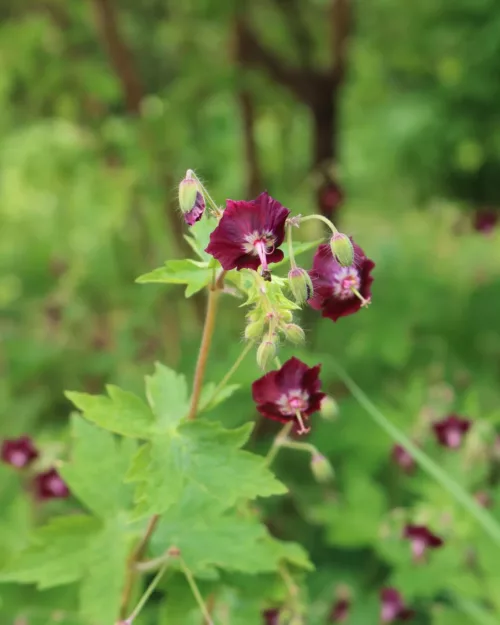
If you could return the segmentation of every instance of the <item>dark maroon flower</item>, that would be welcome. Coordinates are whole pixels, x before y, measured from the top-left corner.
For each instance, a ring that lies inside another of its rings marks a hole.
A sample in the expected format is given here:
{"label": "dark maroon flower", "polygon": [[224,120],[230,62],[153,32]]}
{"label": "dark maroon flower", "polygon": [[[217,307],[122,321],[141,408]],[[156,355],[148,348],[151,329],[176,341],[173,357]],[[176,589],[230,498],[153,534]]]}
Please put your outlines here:
{"label": "dark maroon flower", "polygon": [[430,532],[427,527],[418,525],[412,525],[410,524],[405,527],[403,535],[404,538],[408,538],[411,542],[411,546],[413,555],[416,560],[421,560],[423,557],[427,549],[435,549],[441,547],[444,543],[443,539]]}
{"label": "dark maroon flower", "polygon": [[474,213],[473,226],[475,230],[484,234],[488,234],[493,231],[499,219],[500,215],[499,211],[491,209],[486,208],[484,209],[479,209]]}
{"label": "dark maroon flower", "polygon": [[7,439],[3,441],[0,454],[3,462],[17,468],[24,468],[31,464],[38,456],[38,452],[29,436],[22,436],[17,439]]}
{"label": "dark maroon flower", "polygon": [[313,265],[310,275],[314,289],[314,295],[308,302],[313,308],[322,312],[322,316],[336,321],[341,317],[351,315],[370,302],[371,296],[370,288],[373,281],[371,272],[376,264],[366,257],[362,249],[353,242],[354,252],[354,263],[350,266],[344,267],[334,258],[329,244],[321,244],[316,251],[313,261]]}
{"label": "dark maroon flower", "polygon": [[343,598],[337,600],[333,606],[329,618],[329,622],[335,623],[338,622],[344,622],[348,619],[350,608],[350,602],[347,598]]}
{"label": "dark maroon flower", "polygon": [[471,426],[471,421],[453,414],[433,424],[433,428],[439,442],[443,446],[454,449],[459,448],[462,442],[463,437],[467,433]]}
{"label": "dark maroon flower", "polygon": [[263,272],[267,272],[269,263],[282,261],[283,253],[279,248],[285,237],[285,223],[290,211],[265,192],[252,201],[239,201],[227,200],[225,209],[219,223],[210,236],[210,241],[205,251],[215,257],[221,264],[224,270],[249,268],[255,270],[261,265]]}
{"label": "dark maroon flower", "polygon": [[199,188],[198,183],[192,170],[188,170],[185,177],[179,185],[179,203],[185,222],[190,226],[194,225],[203,216],[206,206],[204,197]]}
{"label": "dark maroon flower", "polygon": [[262,612],[263,621],[263,625],[279,625],[280,615],[280,610],[275,608],[273,609],[267,609]]}
{"label": "dark maroon flower", "polygon": [[400,593],[394,588],[388,587],[382,589],[380,593],[381,605],[381,611],[380,618],[382,623],[391,623],[398,620],[402,620],[403,621],[411,619],[414,615],[414,611],[407,608],[404,603]]}
{"label": "dark maroon flower", "polygon": [[414,470],[416,465],[414,459],[406,449],[401,445],[395,444],[392,449],[391,456],[394,462],[400,466],[406,473],[412,473]]}
{"label": "dark maroon flower", "polygon": [[344,198],[343,192],[339,185],[334,180],[327,180],[322,183],[317,192],[317,202],[321,214],[330,219],[334,213],[340,208]]}
{"label": "dark maroon flower", "polygon": [[297,358],[292,357],[278,370],[271,371],[253,383],[252,388],[253,399],[257,405],[257,409],[264,417],[285,423],[293,420],[296,433],[301,434],[308,432],[310,428],[305,427],[304,422],[312,413],[319,411],[321,402],[325,395],[320,391],[321,383],[319,379],[320,365],[310,368]]}
{"label": "dark maroon flower", "polygon": [[184,219],[187,225],[191,226],[201,219],[204,213],[205,209],[205,201],[203,196],[198,190],[194,204],[191,210],[183,214]]}
{"label": "dark maroon flower", "polygon": [[39,474],[35,477],[34,482],[35,492],[39,499],[44,500],[59,498],[65,498],[69,496],[69,489],[56,470],[53,468],[45,472]]}

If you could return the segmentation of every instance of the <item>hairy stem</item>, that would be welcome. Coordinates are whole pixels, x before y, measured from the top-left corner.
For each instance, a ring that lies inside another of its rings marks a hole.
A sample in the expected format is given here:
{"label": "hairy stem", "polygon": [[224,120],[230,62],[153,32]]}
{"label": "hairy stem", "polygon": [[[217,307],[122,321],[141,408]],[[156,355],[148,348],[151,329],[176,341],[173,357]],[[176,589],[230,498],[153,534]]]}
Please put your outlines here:
{"label": "hairy stem", "polygon": [[203,382],[209,351],[215,327],[217,307],[220,291],[216,283],[209,291],[205,320],[200,348],[194,376],[193,389],[190,408],[187,419],[192,420],[196,418]]}
{"label": "hairy stem", "polygon": [[286,439],[293,426],[293,421],[288,421],[278,433],[275,438],[265,458],[265,465],[270,466],[274,460],[279,451],[283,441]]}
{"label": "hairy stem", "polygon": [[160,516],[158,515],[153,515],[149,521],[144,534],[141,539],[132,552],[128,560],[127,573],[122,595],[120,611],[120,618],[125,618],[127,612],[130,599],[137,573],[136,567],[137,563],[142,557],[146,549],[148,543],[158,523]]}
{"label": "hairy stem", "polygon": [[293,240],[292,230],[293,226],[289,223],[287,226],[287,244],[288,248],[290,265],[292,269],[296,268],[296,263],[293,248]]}
{"label": "hairy stem", "polygon": [[255,345],[250,341],[246,343],[244,348],[232,366],[223,378],[207,401],[203,404],[203,408],[207,407],[216,399],[219,394],[227,384],[238,368],[246,356],[251,350]]}
{"label": "hairy stem", "polygon": [[207,625],[214,625],[212,618],[200,592],[193,575],[191,571],[187,566],[182,558],[180,558],[180,562],[181,568],[187,580],[191,590],[202,613],[204,618]]}
{"label": "hairy stem", "polygon": [[315,219],[321,221],[326,224],[333,234],[337,234],[338,232],[337,228],[334,225],[330,220],[322,215],[316,214],[313,215],[303,216],[300,217],[300,223]]}
{"label": "hairy stem", "polygon": [[127,625],[131,625],[142,609],[147,602],[153,592],[163,576],[168,566],[170,558],[165,558],[163,564],[150,584],[139,600],[136,607],[126,621]]}

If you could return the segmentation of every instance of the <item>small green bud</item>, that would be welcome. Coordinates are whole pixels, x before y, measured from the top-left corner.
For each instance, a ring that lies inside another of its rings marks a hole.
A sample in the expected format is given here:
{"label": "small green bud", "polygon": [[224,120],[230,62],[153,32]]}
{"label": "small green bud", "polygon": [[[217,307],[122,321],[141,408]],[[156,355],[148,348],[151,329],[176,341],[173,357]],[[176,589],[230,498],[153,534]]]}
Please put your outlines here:
{"label": "small green bud", "polygon": [[281,311],[280,312],[280,318],[282,322],[288,323],[292,322],[293,318],[293,314],[288,310],[283,310]]}
{"label": "small green bud", "polygon": [[255,340],[261,338],[264,332],[265,328],[265,319],[260,320],[250,321],[245,328],[244,336],[246,340]]}
{"label": "small green bud", "polygon": [[311,279],[307,271],[299,267],[293,267],[288,274],[288,283],[295,300],[299,304],[303,304],[313,296],[313,287]]}
{"label": "small green bud", "polygon": [[313,474],[315,478],[318,482],[324,483],[332,481],[334,478],[334,470],[328,459],[322,454],[317,452],[312,455],[310,467]]}
{"label": "small green bud", "polygon": [[277,352],[275,340],[271,340],[269,337],[262,341],[259,346],[257,350],[256,360],[258,365],[262,370],[266,370],[276,356]]}
{"label": "small green bud", "polygon": [[197,181],[193,177],[192,171],[188,170],[185,177],[179,185],[178,193],[179,205],[183,213],[190,212],[195,205],[197,199],[198,187]]}
{"label": "small green bud", "polygon": [[330,240],[330,245],[333,255],[341,266],[347,267],[352,265],[354,261],[354,250],[353,245],[348,236],[342,233],[334,233]]}
{"label": "small green bud", "polygon": [[280,328],[283,332],[287,340],[288,340],[295,344],[303,344],[305,341],[305,334],[303,329],[296,324],[290,323],[284,325]]}
{"label": "small green bud", "polygon": [[339,411],[337,402],[330,396],[325,396],[322,401],[320,408],[320,414],[325,420],[330,421],[334,421],[337,416]]}
{"label": "small green bud", "polygon": [[198,183],[194,176],[193,170],[188,170],[185,177],[179,185],[178,193],[179,205],[184,217],[185,222],[191,226],[198,221],[202,217],[205,210],[205,200],[203,195],[199,189]]}

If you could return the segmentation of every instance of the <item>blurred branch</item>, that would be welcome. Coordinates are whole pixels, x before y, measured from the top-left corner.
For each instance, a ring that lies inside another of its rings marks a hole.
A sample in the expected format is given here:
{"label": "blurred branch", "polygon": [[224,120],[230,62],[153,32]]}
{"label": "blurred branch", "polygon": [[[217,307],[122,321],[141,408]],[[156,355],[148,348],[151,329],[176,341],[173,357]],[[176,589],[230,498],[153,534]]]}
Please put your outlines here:
{"label": "blurred branch", "polygon": [[298,0],[273,0],[275,5],[281,12],[288,25],[289,30],[293,38],[298,51],[301,63],[303,68],[312,68],[312,57],[313,41],[310,33],[300,14],[300,5]]}
{"label": "blurred branch", "polygon": [[122,86],[128,112],[138,115],[140,111],[140,104],[144,93],[140,78],[136,70],[131,53],[121,36],[119,31],[115,9],[112,0],[92,0],[97,25],[100,31],[102,40],[106,47],[110,60]]}
{"label": "blurred branch", "polygon": [[332,71],[337,85],[344,79],[347,65],[347,56],[348,42],[352,27],[351,0],[332,0],[331,11],[332,35],[332,52],[333,56]]}
{"label": "blurred branch", "polygon": [[255,109],[251,94],[247,89],[239,89],[238,96],[243,126],[243,136],[246,160],[247,186],[248,197],[252,197],[257,196],[262,189],[262,177],[254,131],[255,113]]}
{"label": "blurred branch", "polygon": [[247,24],[241,15],[236,20],[236,36],[238,58],[247,66],[254,67],[266,70],[270,77],[278,83],[290,90],[298,99],[304,102],[309,102],[308,81],[306,72],[288,66],[278,57],[261,43]]}

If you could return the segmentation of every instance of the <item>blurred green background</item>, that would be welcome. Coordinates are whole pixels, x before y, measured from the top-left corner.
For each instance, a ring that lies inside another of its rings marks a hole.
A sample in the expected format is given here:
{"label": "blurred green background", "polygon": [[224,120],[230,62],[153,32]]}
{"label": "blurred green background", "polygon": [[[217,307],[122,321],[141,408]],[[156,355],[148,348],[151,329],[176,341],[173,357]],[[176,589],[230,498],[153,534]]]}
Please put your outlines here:
{"label": "blurred green background", "polygon": [[[482,535],[437,487],[424,478],[404,481],[390,462],[391,442],[372,425],[335,376],[331,360],[334,356],[397,425],[415,437],[471,491],[487,490],[494,500],[499,474],[492,448],[500,417],[500,239],[494,225],[500,202],[500,5],[497,0],[421,0],[412,4],[390,0],[257,0],[250,2],[223,0],[84,0],[2,0],[0,8],[0,437],[31,433],[41,445],[65,439],[70,406],[63,394],[65,388],[99,393],[109,381],[142,394],[142,380],[156,359],[191,376],[196,359],[204,308],[203,294],[186,300],[181,286],[137,285],[134,279],[169,259],[191,255],[183,235],[187,232],[176,205],[177,184],[189,167],[196,171],[219,204],[227,198],[249,199],[264,188],[297,215],[320,211],[321,190],[338,181],[346,197],[332,217],[342,230],[352,235],[376,263],[372,307],[335,324],[306,313],[302,320],[309,338],[307,350],[282,350],[324,365],[324,384],[341,406],[335,424],[319,423],[311,438],[331,459],[337,471],[334,503],[324,504],[306,469],[286,452],[277,471],[296,484],[293,497],[276,503],[269,513],[281,536],[301,541],[320,568],[310,576],[311,623],[322,622],[338,583],[349,584],[366,611],[388,571],[408,599],[423,603],[424,621],[439,625],[477,623],[456,597],[493,607],[500,619],[500,599],[480,584],[481,575],[499,580],[500,565],[482,564],[481,574],[458,567],[466,545],[480,543]],[[431,572],[418,575],[379,545],[380,531],[404,505],[439,528],[446,513],[460,525],[459,537]],[[239,301],[228,296],[223,301],[208,373],[209,380],[218,382],[242,349],[244,317]],[[475,420],[466,448],[452,459],[435,445],[427,424],[453,410]],[[247,387],[259,373],[251,356],[233,380],[245,386],[213,415],[231,425],[256,418]],[[11,471],[0,468],[0,488],[5,528],[23,511],[8,512],[14,487]],[[315,239],[323,233],[308,224],[299,231],[302,239]]]}

